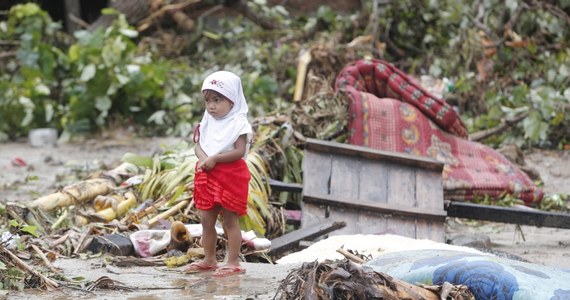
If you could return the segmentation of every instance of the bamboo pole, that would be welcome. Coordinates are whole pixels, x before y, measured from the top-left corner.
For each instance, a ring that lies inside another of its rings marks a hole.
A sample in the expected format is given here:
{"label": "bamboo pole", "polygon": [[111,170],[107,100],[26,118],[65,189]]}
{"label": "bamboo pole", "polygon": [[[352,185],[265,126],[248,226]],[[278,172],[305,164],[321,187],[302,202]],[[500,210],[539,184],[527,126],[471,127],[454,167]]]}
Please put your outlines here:
{"label": "bamboo pole", "polygon": [[175,214],[182,209],[182,208],[190,202],[187,200],[185,200],[178,203],[177,204],[166,211],[158,215],[157,215],[148,221],[147,224],[151,227],[156,224],[158,220],[167,218]]}
{"label": "bamboo pole", "polygon": [[312,59],[311,55],[310,50],[305,50],[299,57],[297,68],[297,75],[294,92],[293,101],[296,102],[300,101],[303,95],[304,88],[307,71],[308,66]]}

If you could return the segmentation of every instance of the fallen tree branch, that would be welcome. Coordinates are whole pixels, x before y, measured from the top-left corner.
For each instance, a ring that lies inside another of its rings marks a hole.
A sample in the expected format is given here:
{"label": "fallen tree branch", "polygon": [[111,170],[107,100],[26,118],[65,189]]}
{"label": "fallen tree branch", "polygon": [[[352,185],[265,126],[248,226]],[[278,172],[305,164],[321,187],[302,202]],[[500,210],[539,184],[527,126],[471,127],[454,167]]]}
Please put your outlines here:
{"label": "fallen tree branch", "polygon": [[260,16],[256,14],[247,6],[247,2],[243,0],[239,0],[235,1],[227,1],[225,5],[230,8],[234,9],[256,24],[265,29],[269,30],[282,29],[282,26],[273,20]]}
{"label": "fallen tree branch", "polygon": [[8,255],[15,265],[17,267],[21,270],[29,273],[39,278],[40,278],[41,282],[46,285],[47,290],[54,290],[59,287],[59,284],[53,280],[45,276],[34,269],[27,264],[9,250],[4,248],[5,247],[0,247],[0,253],[4,253],[4,254]]}
{"label": "fallen tree branch", "polygon": [[80,18],[72,14],[69,14],[69,20],[70,20],[74,23],[78,25],[82,28],[85,29],[89,28],[90,25],[86,22]]}
{"label": "fallen tree branch", "polygon": [[469,135],[469,141],[480,141],[485,139],[489,137],[503,132],[507,129],[524,119],[528,116],[528,112],[525,112],[511,119],[505,120],[503,123],[496,127],[488,129],[473,133]]}
{"label": "fallen tree branch", "polygon": [[201,2],[201,0],[191,0],[179,3],[162,6],[161,8],[155,11],[150,15],[139,22],[141,24],[137,28],[138,32],[148,29],[155,19],[162,17],[165,13],[172,13],[176,11],[179,11],[191,5]]}
{"label": "fallen tree branch", "polygon": [[13,57],[17,55],[17,51],[6,51],[8,52],[4,52],[0,53],[0,59],[8,58],[9,57]]}

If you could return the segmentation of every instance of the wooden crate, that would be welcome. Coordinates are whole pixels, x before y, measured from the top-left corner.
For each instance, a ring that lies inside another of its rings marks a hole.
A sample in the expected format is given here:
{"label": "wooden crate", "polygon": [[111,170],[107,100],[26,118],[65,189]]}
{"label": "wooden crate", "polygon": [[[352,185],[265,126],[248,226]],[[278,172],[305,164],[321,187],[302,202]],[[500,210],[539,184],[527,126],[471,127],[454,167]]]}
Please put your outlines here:
{"label": "wooden crate", "polygon": [[444,207],[442,175],[443,164],[427,158],[400,153],[381,151],[366,147],[309,139],[304,149],[303,170],[303,195],[301,228],[332,219],[346,222],[346,226],[331,233],[335,235],[346,234],[378,234],[391,233],[413,238],[433,240],[439,242],[444,242],[444,223],[446,215]]}

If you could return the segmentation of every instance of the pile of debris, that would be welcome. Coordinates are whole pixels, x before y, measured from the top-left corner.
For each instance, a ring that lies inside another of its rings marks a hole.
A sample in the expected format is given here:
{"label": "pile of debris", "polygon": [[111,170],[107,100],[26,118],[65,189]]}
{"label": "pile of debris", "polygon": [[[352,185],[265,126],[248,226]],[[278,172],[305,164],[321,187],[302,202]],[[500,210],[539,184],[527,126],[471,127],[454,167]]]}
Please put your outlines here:
{"label": "pile of debris", "polygon": [[[282,283],[276,295],[276,299],[387,299],[424,299],[437,300],[441,299],[470,300],[475,299],[473,295],[465,285],[453,285],[447,282],[440,286],[414,285],[392,277],[386,274],[367,269],[348,259],[343,260],[305,263],[299,268],[292,271]],[[359,257],[349,252],[348,256]]]}

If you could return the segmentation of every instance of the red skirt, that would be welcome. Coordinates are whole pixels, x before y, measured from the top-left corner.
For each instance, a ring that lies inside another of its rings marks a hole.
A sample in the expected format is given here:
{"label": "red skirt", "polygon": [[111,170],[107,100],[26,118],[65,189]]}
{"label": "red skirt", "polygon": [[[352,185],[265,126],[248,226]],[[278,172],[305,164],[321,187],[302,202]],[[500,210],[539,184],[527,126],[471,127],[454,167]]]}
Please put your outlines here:
{"label": "red skirt", "polygon": [[217,163],[214,168],[208,171],[197,170],[194,179],[194,202],[197,209],[204,210],[209,210],[213,208],[217,205],[221,205],[224,208],[235,212],[240,216],[247,213],[248,194],[250,175],[246,162],[242,159],[228,163]]}

